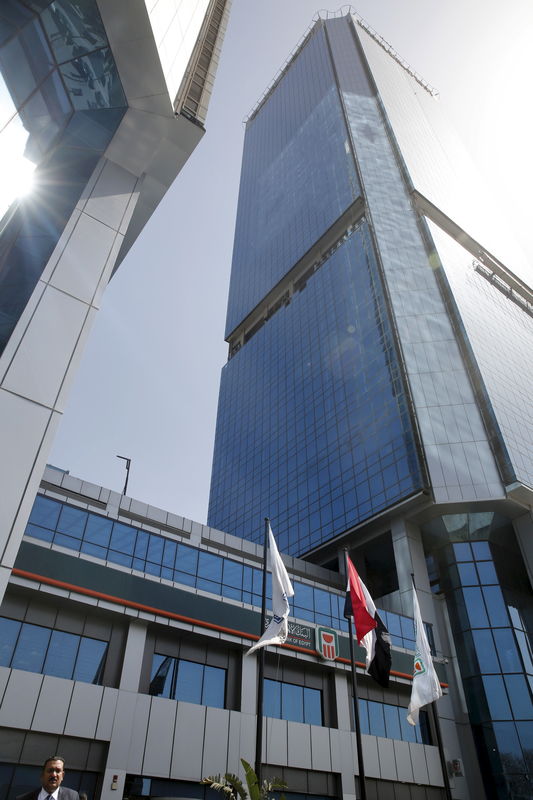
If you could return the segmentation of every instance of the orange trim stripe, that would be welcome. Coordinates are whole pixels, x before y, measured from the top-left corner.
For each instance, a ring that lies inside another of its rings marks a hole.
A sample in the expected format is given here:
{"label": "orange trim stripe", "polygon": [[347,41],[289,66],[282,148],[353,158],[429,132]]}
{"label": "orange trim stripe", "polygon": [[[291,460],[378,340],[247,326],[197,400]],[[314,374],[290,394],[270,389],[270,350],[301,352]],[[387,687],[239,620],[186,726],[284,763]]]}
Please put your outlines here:
{"label": "orange trim stripe", "polygon": [[[154,614],[190,624],[256,641],[260,638],[258,635],[252,634],[190,617],[107,594],[83,587],[16,568],[12,568],[12,574],[17,576],[67,590],[72,591],[119,605]],[[317,651],[290,644],[283,644],[284,648],[299,652],[318,655]],[[391,670],[391,675],[411,680],[413,676],[406,673]],[[342,663],[350,664],[350,660],[338,656],[336,660]],[[366,664],[356,661],[356,666],[364,669]],[[440,682],[443,688],[448,688],[448,684]]]}

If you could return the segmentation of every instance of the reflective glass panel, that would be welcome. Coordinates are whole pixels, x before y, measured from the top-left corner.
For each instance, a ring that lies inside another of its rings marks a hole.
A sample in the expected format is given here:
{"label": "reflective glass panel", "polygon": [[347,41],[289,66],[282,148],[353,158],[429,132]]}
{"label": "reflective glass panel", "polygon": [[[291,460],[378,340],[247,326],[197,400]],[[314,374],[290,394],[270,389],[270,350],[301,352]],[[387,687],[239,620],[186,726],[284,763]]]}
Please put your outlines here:
{"label": "reflective glass panel", "polygon": [[46,674],[69,679],[72,678],[74,667],[80,641],[80,637],[75,635],[59,631],[53,631],[51,636],[50,643],[42,672]]}
{"label": "reflective glass panel", "polygon": [[176,659],[158,654],[154,654],[152,664],[149,692],[150,695],[161,696],[167,698],[171,698],[173,676],[176,664]]}
{"label": "reflective glass panel", "polygon": [[0,618],[0,666],[10,666],[15,647],[21,626],[21,622],[5,618]]}
{"label": "reflective glass panel", "polygon": [[304,704],[304,722],[315,725],[323,725],[322,712],[322,694],[320,690],[304,687],[303,692],[304,696],[303,700]]}
{"label": "reflective glass panel", "polygon": [[502,672],[522,672],[522,667],[512,630],[509,628],[500,628],[493,631],[494,638],[498,653]]}
{"label": "reflective glass panel", "polygon": [[35,500],[29,519],[30,522],[51,529],[55,529],[62,507],[60,503],[49,498],[38,495]]}
{"label": "reflective glass panel", "polygon": [[371,701],[369,701],[368,704],[369,722],[370,732],[372,735],[384,737],[386,736],[385,720],[383,710],[383,704]]}
{"label": "reflective glass panel", "polygon": [[133,528],[124,524],[115,522],[113,525],[113,529],[110,542],[110,547],[114,550],[125,554],[132,555],[134,551],[137,531]]}
{"label": "reflective glass panel", "polygon": [[213,707],[224,708],[225,692],[226,671],[223,669],[206,665],[204,668],[204,676],[202,696],[202,704]]}
{"label": "reflective glass panel", "polygon": [[107,642],[87,637],[81,637],[81,639],[75,666],[73,679],[95,684],[99,684],[102,682],[103,670],[108,646]]}
{"label": "reflective glass panel", "polygon": [[35,672],[42,672],[42,668],[51,634],[50,630],[46,628],[25,623],[22,625],[16,648],[11,665],[14,668]]}
{"label": "reflective glass panel", "polygon": [[197,663],[184,660],[178,661],[178,670],[176,686],[175,699],[197,704],[201,704],[202,700],[202,695],[203,673],[204,669],[203,665]]}
{"label": "reflective glass panel", "polygon": [[103,547],[107,547],[109,543],[112,529],[112,521],[93,514],[89,514],[85,532],[85,540]]}
{"label": "reflective glass panel", "polygon": [[57,526],[57,530],[77,539],[81,539],[83,535],[88,516],[87,512],[65,505],[62,508]]}
{"label": "reflective glass panel", "polygon": [[264,686],[264,712],[266,716],[281,719],[281,682],[265,679]]}
{"label": "reflective glass panel", "polygon": [[483,676],[483,683],[488,704],[491,719],[496,720],[501,720],[512,719],[512,716],[507,697],[503,680],[501,676]]}
{"label": "reflective glass panel", "polygon": [[304,718],[303,707],[303,687],[287,683],[282,683],[281,689],[282,701],[282,718],[290,721],[303,722]]}

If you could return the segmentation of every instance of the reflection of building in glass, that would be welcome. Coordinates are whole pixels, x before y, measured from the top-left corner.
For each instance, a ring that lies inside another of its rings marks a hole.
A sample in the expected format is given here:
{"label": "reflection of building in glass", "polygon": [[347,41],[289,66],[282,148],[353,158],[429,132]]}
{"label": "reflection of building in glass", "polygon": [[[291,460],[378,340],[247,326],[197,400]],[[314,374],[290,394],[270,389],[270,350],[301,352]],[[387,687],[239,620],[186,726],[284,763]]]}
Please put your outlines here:
{"label": "reflection of building in glass", "polygon": [[[7,580],[46,459],[47,452],[65,400],[65,394],[105,286],[203,134],[205,117],[229,7],[227,0],[185,0],[179,4],[133,2],[123,6],[111,0],[13,0],[0,8],[0,144],[2,179],[0,206],[0,437],[2,444],[0,471],[5,487],[2,515],[0,596]],[[34,188],[30,195],[14,201],[23,181],[34,168]]]}
{"label": "reflection of building in glass", "polygon": [[270,516],[280,550],[335,569],[346,545],[371,591],[387,609],[411,612],[410,575],[414,571],[423,610],[435,625],[435,642],[461,677],[461,690],[438,703],[446,749],[452,752],[460,740],[466,778],[456,778],[457,796],[524,797],[532,795],[532,746],[531,661],[533,533],[532,293],[521,277],[525,264],[508,242],[501,219],[494,216],[460,146],[444,122],[433,91],[395,52],[357,17],[334,15],[315,24],[247,121],[226,331],[230,357],[222,372],[208,524],[255,542],[261,541],[263,517]]}

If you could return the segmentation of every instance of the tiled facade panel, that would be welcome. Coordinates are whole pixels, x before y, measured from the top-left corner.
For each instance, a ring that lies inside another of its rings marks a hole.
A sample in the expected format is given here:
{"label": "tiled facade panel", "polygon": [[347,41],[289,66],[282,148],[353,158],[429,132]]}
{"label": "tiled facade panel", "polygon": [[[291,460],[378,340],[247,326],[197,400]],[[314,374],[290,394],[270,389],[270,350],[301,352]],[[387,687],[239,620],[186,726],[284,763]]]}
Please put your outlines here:
{"label": "tiled facade panel", "polygon": [[533,422],[530,411],[533,392],[533,371],[531,367],[533,348],[533,319],[529,313],[474,269],[472,256],[446,234],[430,222],[430,230],[460,317],[461,322],[478,369],[504,445],[506,460],[500,465],[508,483],[519,481],[533,487]]}
{"label": "tiled facade panel", "polygon": [[[432,487],[437,501],[446,501],[501,497],[503,493],[484,430],[475,406],[475,400],[445,307],[423,242],[398,163],[398,158],[385,126],[378,101],[367,77],[361,56],[355,52],[353,36],[345,20],[339,19],[326,22],[360,172],[395,318],[408,376],[412,386],[416,412],[419,419]],[[435,374],[435,391],[429,402],[415,387],[423,373]],[[438,397],[436,393],[449,376],[453,396]],[[480,460],[486,461],[486,468],[479,476]],[[360,61],[360,68],[354,69],[354,59]]]}
{"label": "tiled facade panel", "polygon": [[[12,490],[5,492],[10,501],[2,505],[2,514],[5,518],[0,539],[3,565],[11,567],[19,547],[22,534],[48,455],[48,449],[62,412],[67,392],[94,318],[101,293],[108,281],[123,237],[119,229],[125,217],[131,210],[131,202],[136,196],[136,179],[120,168],[103,160],[96,171],[96,180],[89,195],[80,200],[80,208],[73,212],[74,224],[67,226],[54,251],[47,266],[0,359],[0,420],[0,437],[3,441],[0,478],[4,487],[12,486]],[[16,428],[11,422],[17,420]]]}

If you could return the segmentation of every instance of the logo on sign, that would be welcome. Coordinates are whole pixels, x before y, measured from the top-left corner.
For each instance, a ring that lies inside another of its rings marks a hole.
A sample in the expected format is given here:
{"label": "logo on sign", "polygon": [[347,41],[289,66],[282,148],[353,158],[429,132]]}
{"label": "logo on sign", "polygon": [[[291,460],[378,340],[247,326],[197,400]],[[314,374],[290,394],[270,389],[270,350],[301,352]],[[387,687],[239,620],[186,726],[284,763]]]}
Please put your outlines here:
{"label": "logo on sign", "polygon": [[329,628],[320,627],[316,629],[316,648],[321,657],[326,660],[335,660],[339,654],[338,639],[336,631]]}
{"label": "logo on sign", "polygon": [[423,674],[426,672],[424,661],[420,653],[417,651],[415,655],[413,677]]}

